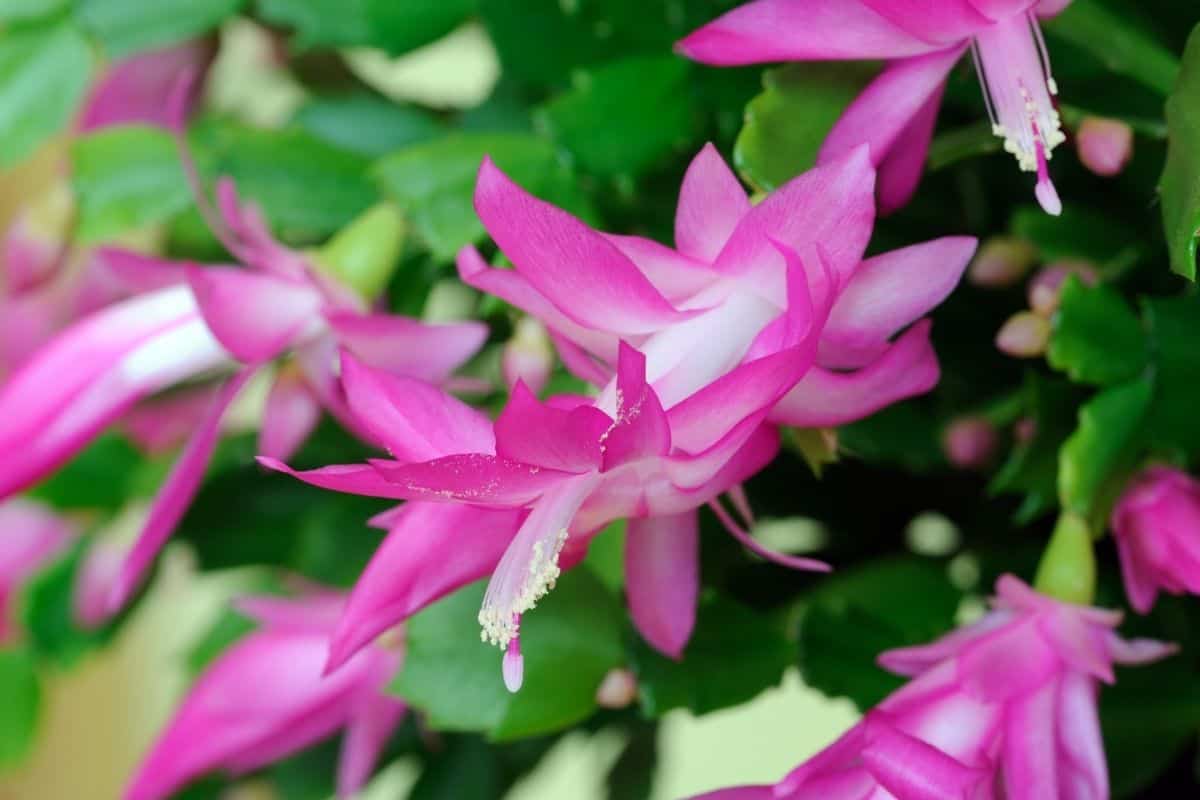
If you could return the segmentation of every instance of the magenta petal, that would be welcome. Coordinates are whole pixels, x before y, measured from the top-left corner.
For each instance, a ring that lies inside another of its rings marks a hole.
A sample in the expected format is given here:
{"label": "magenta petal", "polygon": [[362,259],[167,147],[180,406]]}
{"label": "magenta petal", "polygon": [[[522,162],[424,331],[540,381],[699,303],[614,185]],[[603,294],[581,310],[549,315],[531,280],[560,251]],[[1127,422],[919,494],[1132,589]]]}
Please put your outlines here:
{"label": "magenta petal", "polygon": [[890,338],[941,303],[957,285],[976,248],[977,241],[970,237],[947,237],[879,255],[865,261],[856,271],[837,299],[821,336],[819,358],[821,365],[828,368],[854,368],[863,366],[880,357],[887,349]]}
{"label": "magenta petal", "polygon": [[718,280],[721,276],[710,268],[707,261],[701,261],[683,254],[652,240],[634,236],[623,236],[603,233],[604,238],[615,245],[650,281],[672,303],[680,303],[686,301]]}
{"label": "magenta petal", "polygon": [[433,324],[394,315],[341,312],[328,315],[328,321],[339,343],[368,365],[391,372],[440,384],[477,352],[487,338],[488,329],[485,323],[475,322]]}
{"label": "magenta petal", "polygon": [[892,345],[884,355],[871,365],[853,373],[837,373],[818,368],[812,369],[779,403],[771,413],[771,420],[780,424],[802,427],[822,427],[839,425],[860,419],[898,401],[927,392],[935,386],[940,376],[936,355],[929,339],[931,325],[928,320],[923,320],[912,327]]}
{"label": "magenta petal", "polygon": [[328,669],[337,669],[348,659],[382,633],[446,594],[491,572],[499,562],[526,513],[518,510],[493,510],[464,505],[414,502],[405,505],[393,518],[389,533],[356,583],[331,640]]}
{"label": "magenta petal", "polygon": [[94,251],[93,256],[104,269],[132,292],[140,293],[188,283],[188,269],[193,266],[191,262],[171,261],[159,257],[114,247],[100,247]]}
{"label": "magenta petal", "polygon": [[691,163],[682,182],[675,220],[675,243],[680,252],[706,263],[714,261],[740,220],[751,208],[749,200],[739,181],[711,143],[707,143]]}
{"label": "magenta petal", "polygon": [[397,497],[445,502],[462,502],[514,507],[531,503],[552,487],[573,475],[563,471],[543,468],[484,453],[468,453],[447,456],[421,463],[406,464],[374,465],[398,493]]}
{"label": "magenta petal", "polygon": [[940,89],[931,96],[894,141],[890,151],[878,168],[879,214],[889,214],[906,205],[915,193],[924,171],[941,104],[943,93]]}
{"label": "magenta petal", "polygon": [[341,593],[327,590],[321,590],[298,596],[262,595],[241,596],[235,599],[234,606],[242,614],[257,622],[260,626],[279,632],[302,632],[328,633],[334,626],[344,610],[346,599]]}
{"label": "magenta petal", "polygon": [[120,422],[121,429],[140,447],[149,454],[157,454],[169,451],[184,443],[206,415],[211,401],[209,387],[189,388],[171,391],[165,395],[144,400],[124,414]]}
{"label": "magenta petal", "polygon": [[[944,45],[960,42],[991,23],[991,19],[982,15],[978,9],[981,3],[993,0],[939,0],[932,2],[925,0],[859,0],[898,27],[927,42]],[[1033,0],[1015,0],[1029,5]]]}
{"label": "magenta petal", "polygon": [[828,264],[840,281],[846,279],[859,264],[872,230],[875,216],[875,172],[866,146],[860,146],[843,157],[819,166],[797,177],[774,192],[745,215],[720,253],[714,266],[718,271],[741,276],[754,283],[758,291],[769,297],[786,297],[787,265],[779,244],[805,257],[819,245]]}
{"label": "magenta petal", "polygon": [[373,497],[392,499],[407,499],[412,493],[403,487],[395,485],[382,475],[377,464],[334,465],[307,471],[297,471],[278,460],[260,456],[256,460],[266,468],[285,473],[311,485],[330,490]]}
{"label": "magenta petal", "polygon": [[1002,21],[1023,14],[1032,7],[1039,6],[1039,0],[969,0],[971,6],[990,21]]}
{"label": "magenta petal", "polygon": [[699,533],[697,512],[692,511],[680,514],[629,520],[626,531],[625,556],[626,592],[632,618],[639,632],[655,649],[672,658],[679,659],[694,627],[699,589]]}
{"label": "magenta petal", "polygon": [[864,0],[756,0],[736,8],[677,43],[677,49],[687,57],[709,64],[727,66],[778,61],[796,61],[893,58],[923,53],[939,47],[920,39],[871,10]]}
{"label": "magenta petal", "polygon": [[342,380],[349,407],[360,423],[400,461],[423,462],[449,455],[465,453],[493,453],[495,447],[492,423],[484,414],[424,381],[398,376],[370,367],[343,353],[342,360]]}
{"label": "magenta petal", "polygon": [[779,800],[771,785],[763,785],[761,786],[747,786],[727,788],[692,797],[690,800]]}
{"label": "magenta petal", "polygon": [[664,325],[686,318],[687,314],[675,310],[667,300],[618,248],[572,215],[538,199],[518,187],[487,158],[480,168],[475,194],[475,208],[493,238],[523,276],[568,317],[589,328],[625,334],[649,333]]}
{"label": "magenta petal", "polygon": [[319,315],[323,302],[320,293],[306,283],[236,268],[208,267],[188,270],[189,281],[206,322],[217,339],[241,361],[256,363],[273,358],[295,343],[301,334],[321,324]]}
{"label": "magenta petal", "polygon": [[215,397],[205,418],[186,447],[157,495],[141,532],[116,578],[109,597],[110,609],[123,607],[140,583],[145,573],[183,515],[198,489],[218,439],[220,422],[229,406],[256,369],[252,367],[243,370],[225,383]]}
{"label": "magenta petal", "polygon": [[603,439],[603,470],[607,471],[628,462],[667,453],[671,447],[671,429],[659,399],[646,380],[646,360],[643,354],[622,342],[620,346],[618,366],[616,419]]}
{"label": "magenta petal", "polygon": [[258,439],[258,453],[272,459],[285,460],[291,457],[300,447],[319,422],[321,414],[320,404],[300,372],[293,369],[284,369],[276,376],[267,398]]}
{"label": "magenta petal", "polygon": [[181,77],[190,72],[199,72],[207,67],[214,55],[214,45],[205,39],[197,39],[164,49],[141,53],[114,64],[92,90],[80,115],[78,126],[82,132],[113,125],[141,123],[167,128],[171,125],[168,100]]}
{"label": "magenta petal", "polygon": [[862,763],[882,787],[896,797],[908,800],[968,800],[976,796],[975,789],[991,776],[986,770],[972,769],[925,742],[883,723],[875,723],[868,726],[869,743],[861,752]]}
{"label": "magenta petal", "polygon": [[349,720],[342,744],[337,777],[337,789],[339,798],[348,798],[360,789],[370,776],[376,762],[389,738],[404,717],[406,707],[401,701],[386,697],[366,697],[356,715]]}
{"label": "magenta petal", "polygon": [[602,439],[613,423],[609,417],[593,406],[580,406],[570,410],[562,410],[541,404],[523,383],[518,382],[495,425],[497,455],[516,461],[577,473],[593,470],[600,467],[602,456]]}

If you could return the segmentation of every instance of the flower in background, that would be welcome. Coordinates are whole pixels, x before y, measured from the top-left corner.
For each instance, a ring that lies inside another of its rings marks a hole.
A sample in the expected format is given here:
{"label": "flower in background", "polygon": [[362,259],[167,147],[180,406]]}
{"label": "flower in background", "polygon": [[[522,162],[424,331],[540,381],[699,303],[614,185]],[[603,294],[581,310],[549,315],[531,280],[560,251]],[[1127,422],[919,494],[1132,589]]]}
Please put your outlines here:
{"label": "flower in background", "polygon": [[942,435],[942,449],[949,463],[957,468],[975,470],[985,468],[993,458],[999,445],[999,436],[995,426],[984,416],[964,416],[951,421]]}
{"label": "flower in background", "polygon": [[1182,471],[1164,466],[1152,466],[1137,476],[1125,490],[1113,511],[1111,525],[1117,546],[1127,594],[1133,609],[1144,614],[1151,610],[1160,590],[1173,594],[1200,594],[1200,483]]}
{"label": "flower in background", "polygon": [[534,316],[546,326],[567,368],[599,390],[596,397],[554,396],[542,403],[520,382],[496,422],[430,387],[389,377],[344,358],[343,383],[350,408],[387,446],[395,460],[301,472],[299,478],[329,489],[414,501],[375,520],[391,532],[352,593],[332,646],[331,667],[433,598],[491,572],[492,576],[480,615],[484,638],[505,649],[504,673],[510,689],[520,685],[520,621],[568,567],[583,557],[592,536],[614,520],[627,518],[626,587],[634,623],[653,647],[678,659],[693,628],[698,588],[698,508],[709,504],[733,535],[757,553],[796,568],[825,568],[819,562],[776,555],[759,546],[719,503],[725,492],[747,526],[753,524],[739,484],[769,463],[779,448],[778,425],[829,426],[860,418],[901,399],[930,390],[939,375],[924,315],[953,289],[974,250],[974,239],[948,238],[862,261],[873,223],[873,171],[863,147],[797,178],[753,208],[730,170],[710,145],[695,158],[685,178],[676,221],[677,251],[641,238],[603,234],[517,187],[488,160],[480,168],[475,198],[478,215],[516,269],[491,269],[471,247],[459,253],[462,280]]}
{"label": "flower in background", "polygon": [[1098,682],[1114,683],[1113,664],[1142,664],[1173,653],[1173,646],[1147,640],[1122,640],[1114,631],[1122,616],[1117,612],[1063,603],[1039,594],[1010,574],[999,579],[992,610],[978,622],[928,645],[889,651],[879,656],[882,667],[913,679],[870,711],[857,726],[773,786],[728,789],[704,795],[702,800],[806,800],[822,798],[887,796],[902,800],[946,798],[1029,800],[1045,797],[1103,800],[1109,796],[1107,771],[1097,711]]}
{"label": "flower in background", "polygon": [[137,770],[126,791],[124,800],[165,800],[198,776],[219,770],[236,775],[256,770],[344,730],[337,782],[338,797],[349,797],[366,782],[388,738],[404,717],[405,704],[383,691],[403,660],[400,650],[376,644],[361,651],[334,675],[323,674],[329,632],[344,599],[340,595],[322,592],[303,598],[258,597],[241,600],[238,608],[263,626],[222,653],[198,679]]}
{"label": "flower in background", "polygon": [[1055,147],[1065,140],[1053,99],[1057,92],[1037,18],[1059,13],[1071,0],[942,0],[918,4],[905,0],[755,0],[733,10],[680,41],[677,48],[690,58],[714,65],[736,65],[776,61],[887,60],[887,67],[845,111],[822,146],[817,163],[826,163],[865,141],[880,172],[880,205],[884,211],[901,207],[912,197],[922,172],[948,73],[969,48],[973,55],[994,131],[1023,170],[1037,173],[1036,197],[1047,213],[1060,214],[1062,206],[1046,167]]}
{"label": "flower in background", "polygon": [[17,630],[13,604],[17,594],[28,579],[62,553],[74,540],[76,533],[74,525],[39,503],[22,499],[12,499],[0,503],[0,646],[10,642]]}
{"label": "flower in background", "polygon": [[1129,125],[1119,120],[1088,116],[1083,119],[1076,136],[1076,146],[1081,162],[1095,174],[1106,177],[1112,177],[1121,173],[1133,156],[1134,144],[1133,130]]}

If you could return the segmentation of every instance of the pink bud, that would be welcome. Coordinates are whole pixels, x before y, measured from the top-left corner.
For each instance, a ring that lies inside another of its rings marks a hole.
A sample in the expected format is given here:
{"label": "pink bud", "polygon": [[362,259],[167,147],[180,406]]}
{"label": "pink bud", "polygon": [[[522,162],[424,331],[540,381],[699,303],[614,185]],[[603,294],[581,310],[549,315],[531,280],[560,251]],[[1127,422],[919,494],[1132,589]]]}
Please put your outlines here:
{"label": "pink bud", "polygon": [[962,417],[953,421],[946,429],[942,438],[942,447],[948,461],[953,465],[962,469],[979,469],[985,467],[995,453],[998,443],[998,436],[994,427],[987,419],[980,417]]}
{"label": "pink bud", "polygon": [[1143,472],[1127,488],[1114,509],[1111,521],[1127,593],[1132,607],[1142,614],[1150,611],[1160,590],[1177,595],[1185,593],[1200,594],[1200,483],[1182,471],[1164,466],[1153,466]]}
{"label": "pink bud", "polygon": [[1085,285],[1094,286],[1099,282],[1098,272],[1089,262],[1078,260],[1063,260],[1050,265],[1038,272],[1028,285],[1028,297],[1030,308],[1037,313],[1047,317],[1051,315],[1059,308],[1062,287],[1069,276],[1076,275]]}
{"label": "pink bud", "polygon": [[527,316],[519,320],[512,338],[504,345],[501,365],[504,379],[510,389],[520,379],[535,394],[539,394],[549,379],[554,364],[554,353],[546,330],[540,322],[533,317]]}
{"label": "pink bud", "polygon": [[1077,133],[1076,145],[1081,162],[1094,173],[1101,176],[1110,177],[1117,175],[1124,169],[1132,157],[1134,145],[1133,131],[1129,125],[1118,120],[1095,117],[1086,117],[1083,121]]}
{"label": "pink bud", "polygon": [[997,237],[984,242],[968,270],[968,279],[973,285],[989,288],[1001,288],[1013,285],[1021,280],[1037,260],[1037,252],[1033,245],[1026,241],[1014,238]]}
{"label": "pink bud", "polygon": [[1034,358],[1044,354],[1048,345],[1052,327],[1047,319],[1035,313],[1026,311],[1017,313],[1006,322],[998,333],[995,342],[1000,351],[1011,356],[1021,358]]}
{"label": "pink bud", "polygon": [[502,664],[502,674],[504,683],[509,693],[516,693],[522,688],[523,680],[524,662],[520,647],[519,637],[513,637],[510,641],[504,654]]}
{"label": "pink bud", "polygon": [[596,693],[596,702],[600,707],[612,709],[619,709],[627,707],[633,703],[637,696],[638,688],[636,677],[629,669],[617,668],[609,671],[605,676]]}

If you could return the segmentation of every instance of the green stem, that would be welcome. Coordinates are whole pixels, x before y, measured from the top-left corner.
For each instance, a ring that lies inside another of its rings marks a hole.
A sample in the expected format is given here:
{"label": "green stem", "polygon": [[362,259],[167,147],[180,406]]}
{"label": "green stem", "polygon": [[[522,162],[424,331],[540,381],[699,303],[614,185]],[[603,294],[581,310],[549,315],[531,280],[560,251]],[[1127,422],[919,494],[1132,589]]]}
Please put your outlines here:
{"label": "green stem", "polygon": [[1039,565],[1034,585],[1039,592],[1063,601],[1090,606],[1094,600],[1096,580],[1096,566],[1093,548],[1093,538],[1087,522],[1081,517],[1071,512],[1063,512],[1059,519]]}

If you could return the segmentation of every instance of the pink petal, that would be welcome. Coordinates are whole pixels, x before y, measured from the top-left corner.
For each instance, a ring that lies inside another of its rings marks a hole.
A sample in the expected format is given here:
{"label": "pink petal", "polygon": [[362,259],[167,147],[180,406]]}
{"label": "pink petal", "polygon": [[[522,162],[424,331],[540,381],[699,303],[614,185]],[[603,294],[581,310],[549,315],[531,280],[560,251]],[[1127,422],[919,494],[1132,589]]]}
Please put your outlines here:
{"label": "pink petal", "polygon": [[279,460],[261,456],[256,459],[265,468],[285,473],[311,485],[330,490],[373,497],[392,499],[406,499],[412,494],[404,487],[396,485],[384,477],[377,464],[332,465],[318,469],[297,472]]}
{"label": "pink petal", "polygon": [[939,47],[914,36],[868,8],[865,0],[756,0],[736,8],[677,43],[676,48],[688,58],[710,64],[724,66],[781,61],[896,58],[928,52]]}
{"label": "pink petal", "polygon": [[211,404],[208,414],[194,434],[159,491],[137,540],[117,576],[109,597],[110,609],[123,607],[137,587],[160,550],[187,509],[198,490],[218,439],[220,422],[229,406],[254,372],[255,368],[246,368],[224,384]]}
{"label": "pink petal", "polygon": [[115,613],[109,604],[110,593],[124,562],[129,546],[111,537],[93,538],[87,551],[74,586],[72,601],[73,620],[84,630],[96,629],[110,620]]}
{"label": "pink petal", "polygon": [[893,62],[876,78],[867,87],[843,113],[825,140],[820,151],[818,163],[826,163],[844,156],[863,143],[869,144],[871,161],[877,165],[885,160],[904,131],[934,97],[940,97],[948,73],[963,54],[965,47],[954,48]]}
{"label": "pink petal", "polygon": [[1004,782],[1009,800],[1056,800],[1058,787],[1055,700],[1055,683],[1048,682],[1031,694],[1009,704],[1009,712],[1004,732],[1002,761]]}
{"label": "pink petal", "polygon": [[348,798],[360,789],[369,778],[377,760],[391,735],[399,725],[405,714],[406,706],[398,700],[386,697],[369,697],[362,702],[359,711],[350,719],[342,744],[337,777],[337,790],[339,798]]}
{"label": "pink petal", "polygon": [[256,363],[273,358],[292,345],[303,335],[322,325],[320,313],[323,303],[321,295],[308,284],[274,276],[235,268],[208,267],[188,269],[189,281],[206,322],[218,340],[239,359],[248,363]]}
{"label": "pink petal", "polygon": [[646,381],[646,360],[643,354],[622,342],[620,346],[618,365],[616,418],[602,439],[603,471],[608,471],[622,464],[667,453],[671,447],[671,431],[667,417],[656,394]]}
{"label": "pink petal", "polygon": [[[927,0],[861,0],[861,2],[898,27],[927,42],[944,45],[958,42],[973,35],[977,31],[990,23],[990,19],[980,14],[979,5],[989,0],[938,0],[932,3]],[[1032,0],[1017,0],[1028,5]]]}
{"label": "pink petal", "polygon": [[870,743],[862,750],[861,757],[864,765],[881,786],[893,795],[908,800],[965,800],[974,796],[974,790],[990,776],[986,770],[972,769],[927,743],[885,724],[870,724],[869,729]]}
{"label": "pink petal", "polygon": [[601,479],[596,472],[562,479],[540,498],[505,551],[489,582],[479,616],[485,640],[502,648],[518,635],[520,615],[530,610],[543,595],[552,588],[560,572],[559,558],[576,512]]}
{"label": "pink petal", "polygon": [[485,159],[480,169],[475,192],[475,208],[488,231],[522,276],[569,318],[588,328],[626,334],[648,333],[664,325],[686,318],[687,314],[675,310],[642,273],[614,245],[573,216],[526,193],[499,170],[489,159]]}
{"label": "pink petal", "polygon": [[1115,634],[1110,634],[1105,640],[1112,659],[1116,663],[1126,665],[1142,665],[1152,663],[1173,655],[1178,652],[1179,648],[1176,644],[1147,639],[1123,639]]}
{"label": "pink petal", "polygon": [[281,460],[289,459],[300,448],[319,422],[321,414],[321,405],[313,394],[302,374],[298,370],[285,368],[278,373],[268,394],[258,439],[258,453],[266,457]]}
{"label": "pink petal", "polygon": [[591,404],[565,411],[541,404],[522,383],[517,383],[505,408],[495,422],[496,454],[512,460],[569,472],[581,473],[599,468],[602,460],[602,440],[614,421]]}
{"label": "pink petal", "polygon": [[898,135],[888,153],[878,167],[879,214],[884,215],[889,214],[906,205],[915,193],[925,168],[942,100],[943,92],[939,89],[926,102]]}
{"label": "pink petal", "polygon": [[375,465],[397,492],[396,497],[444,502],[462,502],[511,507],[522,506],[532,502],[566,478],[572,477],[571,473],[539,467],[484,453],[468,453],[447,456],[422,463]]}
{"label": "pink petal", "polygon": [[936,384],[940,375],[936,354],[929,339],[931,323],[926,319],[913,326],[891,346],[885,354],[871,365],[852,373],[837,373],[814,367],[779,403],[771,413],[771,419],[780,424],[802,427],[823,427],[840,425],[863,418],[891,404],[930,391]]}
{"label": "pink petal", "polygon": [[867,260],[856,271],[838,298],[822,333],[819,352],[821,365],[828,368],[855,368],[864,366],[881,357],[888,348],[891,337],[940,304],[957,285],[976,248],[977,240],[971,237],[947,237],[883,254]]}
{"label": "pink petal", "polygon": [[700,261],[651,240],[635,236],[623,236],[612,234],[602,234],[607,240],[615,245],[649,280],[667,299],[676,304],[686,301],[717,281],[721,277],[709,268],[707,261]]}
{"label": "pink petal", "polygon": [[328,669],[337,669],[352,656],[382,633],[448,593],[486,575],[496,567],[526,514],[518,510],[489,510],[466,505],[414,502],[405,505],[393,519],[389,533],[356,583],[331,640]]}
{"label": "pink petal", "polygon": [[672,658],[679,660],[694,627],[699,589],[699,533],[697,513],[693,511],[675,515],[632,519],[628,521],[625,548],[625,569],[627,598],[633,620],[639,632],[655,649]]}
{"label": "pink petal", "polygon": [[690,164],[682,183],[675,220],[675,243],[680,252],[705,263],[714,261],[740,220],[750,210],[751,205],[741,184],[711,143],[707,143]]}
{"label": "pink petal", "polygon": [[495,447],[492,423],[485,415],[432,385],[416,379],[393,375],[366,365],[345,353],[342,357],[342,380],[349,407],[360,423],[401,462],[425,462],[448,455],[466,453],[494,453]]}
{"label": "pink petal", "polygon": [[1048,18],[1056,16],[1060,13],[1070,4],[1071,0],[1041,0],[1036,4],[1035,11],[1040,18]]}
{"label": "pink petal", "polygon": [[140,447],[149,454],[156,455],[172,450],[185,442],[206,415],[211,402],[209,387],[177,389],[163,396],[144,400],[126,413],[120,421],[121,429]]}
{"label": "pink petal", "polygon": [[142,123],[167,128],[171,123],[168,113],[168,100],[177,83],[185,73],[204,71],[213,59],[215,48],[213,43],[205,39],[197,39],[164,49],[139,54],[116,63],[93,88],[78,120],[79,130],[86,131],[118,124]]}
{"label": "pink petal", "polygon": [[874,193],[875,175],[867,146],[861,146],[843,157],[819,166],[797,177],[770,195],[744,216],[719,255],[714,266],[717,270],[742,277],[766,297],[785,297],[787,292],[787,264],[779,244],[799,254],[808,254],[820,245],[830,268],[839,281],[844,281],[859,264],[873,226],[875,211]]}
{"label": "pink petal", "polygon": [[345,607],[346,599],[341,593],[329,590],[319,590],[297,596],[263,595],[242,596],[235,599],[234,604],[238,612],[254,620],[261,626],[276,632],[318,633],[327,634],[332,630]]}
{"label": "pink petal", "polygon": [[[578,345],[553,331],[550,331],[550,337],[566,369],[576,377],[599,388],[607,385],[612,380],[612,369],[605,364],[601,363],[589,353]],[[614,337],[613,343],[614,347],[617,341]]]}
{"label": "pink petal", "polygon": [[38,351],[0,389],[0,447],[6,455],[0,471],[0,498],[26,487],[58,467],[142,397],[228,363],[229,357],[207,330],[197,312],[189,289],[177,287],[131,299],[92,315],[70,327]]}
{"label": "pink petal", "polygon": [[1032,7],[1040,5],[1038,0],[970,0],[970,5],[991,21],[1001,21],[1023,14]]}
{"label": "pink petal", "polygon": [[93,256],[102,267],[131,292],[138,293],[147,292],[188,283],[188,268],[195,266],[190,262],[173,261],[154,256],[115,247],[100,247],[93,252]]}
{"label": "pink petal", "polygon": [[391,372],[440,384],[480,349],[489,334],[486,324],[478,322],[440,324],[426,323],[394,315],[341,312],[328,315],[328,320],[339,343],[368,365]]}
{"label": "pink petal", "polygon": [[694,796],[689,800],[776,800],[777,796],[770,785],[761,786],[746,786],[729,788]]}
{"label": "pink petal", "polygon": [[1074,794],[1063,792],[1065,800],[1103,798],[1109,795],[1108,775],[1097,705],[1097,689],[1095,681],[1084,675],[1068,673],[1060,680],[1057,713],[1057,740],[1060,751],[1060,784],[1065,783],[1072,788]]}

